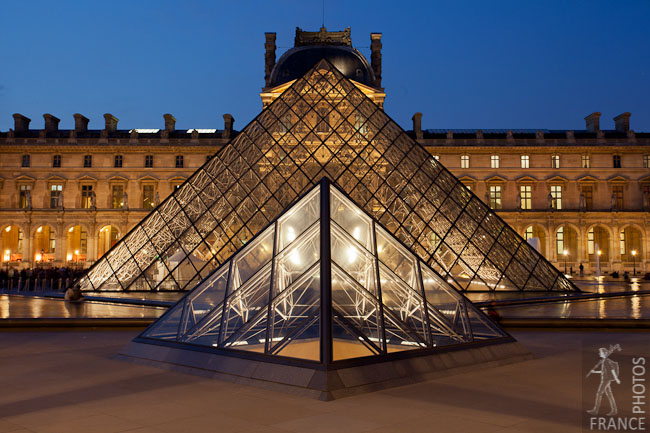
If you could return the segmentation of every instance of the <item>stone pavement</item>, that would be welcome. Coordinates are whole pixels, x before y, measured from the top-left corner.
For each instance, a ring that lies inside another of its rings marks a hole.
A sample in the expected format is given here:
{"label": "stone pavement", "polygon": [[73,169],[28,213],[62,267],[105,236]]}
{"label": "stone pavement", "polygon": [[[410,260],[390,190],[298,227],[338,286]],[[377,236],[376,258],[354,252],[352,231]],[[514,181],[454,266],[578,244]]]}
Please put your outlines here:
{"label": "stone pavement", "polygon": [[31,331],[0,332],[0,432],[87,433],[131,432],[135,433],[230,432],[336,432],[446,432],[579,432],[582,413],[583,346],[602,346],[617,342],[627,350],[649,355],[648,332],[564,331],[521,330],[512,334],[537,356],[534,360],[488,369],[484,369],[412,385],[326,402],[225,382],[171,372],[111,359],[114,354],[136,334],[139,330]]}

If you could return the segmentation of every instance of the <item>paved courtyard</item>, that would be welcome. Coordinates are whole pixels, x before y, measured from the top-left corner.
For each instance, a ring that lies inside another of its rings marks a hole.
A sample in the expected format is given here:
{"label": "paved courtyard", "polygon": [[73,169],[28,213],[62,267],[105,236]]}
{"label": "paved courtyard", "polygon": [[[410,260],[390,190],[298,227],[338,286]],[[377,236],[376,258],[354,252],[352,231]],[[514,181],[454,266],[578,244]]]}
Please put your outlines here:
{"label": "paved courtyard", "polygon": [[595,347],[618,343],[627,351],[649,356],[650,352],[648,333],[641,331],[551,331],[527,330],[512,333],[536,355],[533,360],[496,368],[478,370],[426,382],[328,402],[324,402],[236,384],[170,372],[111,359],[112,355],[137,334],[138,330],[69,331],[21,331],[0,333],[0,432],[134,432],[143,433],[166,432],[372,432],[579,432],[582,413],[583,347]]}

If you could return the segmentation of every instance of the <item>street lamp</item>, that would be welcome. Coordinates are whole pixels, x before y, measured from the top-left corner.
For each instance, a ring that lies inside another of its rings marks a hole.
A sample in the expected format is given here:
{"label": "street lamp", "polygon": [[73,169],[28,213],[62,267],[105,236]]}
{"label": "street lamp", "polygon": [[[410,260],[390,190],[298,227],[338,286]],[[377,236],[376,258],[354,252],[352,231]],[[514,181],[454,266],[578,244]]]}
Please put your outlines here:
{"label": "street lamp", "polygon": [[636,258],[637,252],[636,250],[632,250],[631,253],[632,253],[633,261],[633,274],[635,277],[636,273]]}
{"label": "street lamp", "polygon": [[564,270],[565,276],[567,273],[567,262],[568,250],[564,249],[563,251],[564,259]]}

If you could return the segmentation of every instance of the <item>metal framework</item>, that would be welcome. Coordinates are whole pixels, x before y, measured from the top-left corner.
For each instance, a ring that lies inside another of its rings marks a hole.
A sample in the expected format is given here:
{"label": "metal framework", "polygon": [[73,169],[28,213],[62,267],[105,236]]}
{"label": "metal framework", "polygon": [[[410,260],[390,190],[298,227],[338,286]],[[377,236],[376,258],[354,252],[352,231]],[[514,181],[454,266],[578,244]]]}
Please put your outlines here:
{"label": "metal framework", "polygon": [[322,60],[264,110],[231,141],[97,262],[80,281],[82,290],[188,290],[193,288],[314,184],[325,176],[350,196],[354,203],[370,215],[458,290],[547,290],[566,291],[578,289],[404,131],[329,62]]}
{"label": "metal framework", "polygon": [[161,318],[141,334],[139,341],[159,340],[193,346],[249,352],[326,363],[363,357],[470,343],[483,340],[508,338],[507,333],[494,324],[443,279],[336,188],[325,178],[174,306]]}

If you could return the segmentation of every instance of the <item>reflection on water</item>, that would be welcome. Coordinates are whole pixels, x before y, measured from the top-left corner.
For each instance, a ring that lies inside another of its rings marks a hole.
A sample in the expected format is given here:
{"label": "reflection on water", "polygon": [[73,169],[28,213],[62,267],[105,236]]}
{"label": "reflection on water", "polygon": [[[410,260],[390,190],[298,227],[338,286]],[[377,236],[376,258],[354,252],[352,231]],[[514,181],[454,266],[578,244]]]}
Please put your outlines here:
{"label": "reflection on water", "polygon": [[630,318],[635,319],[650,319],[650,295],[633,295],[625,297],[605,298],[587,300],[577,300],[554,302],[549,302],[531,305],[497,307],[498,312],[505,318],[585,318],[618,319]]}
{"label": "reflection on water", "polygon": [[88,301],[78,304],[67,302],[60,299],[0,295],[0,317],[4,319],[13,318],[156,318],[164,313],[167,309],[159,307],[137,306],[102,302]]}

